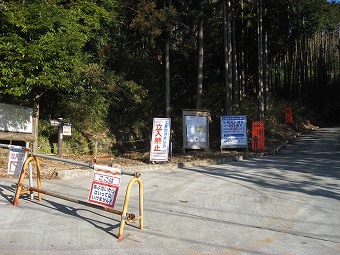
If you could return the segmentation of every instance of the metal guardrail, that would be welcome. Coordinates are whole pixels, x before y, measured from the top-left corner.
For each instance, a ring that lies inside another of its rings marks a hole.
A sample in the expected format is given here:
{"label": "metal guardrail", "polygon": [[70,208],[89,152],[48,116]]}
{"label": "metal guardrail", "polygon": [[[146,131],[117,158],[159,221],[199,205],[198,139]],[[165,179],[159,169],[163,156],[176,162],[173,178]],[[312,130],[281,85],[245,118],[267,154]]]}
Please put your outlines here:
{"label": "metal guardrail", "polygon": [[[58,157],[41,154],[32,153],[32,156],[35,157],[43,158],[53,160],[76,165],[86,167],[93,169],[94,169],[94,165],[92,164],[87,163],[83,162],[76,161],[74,160],[66,159]],[[133,172],[122,170],[121,173],[125,175],[140,177],[140,173]]]}
{"label": "metal guardrail", "polygon": [[24,147],[15,145],[1,144],[0,142],[0,147],[7,148],[7,149],[14,148],[26,148]]}

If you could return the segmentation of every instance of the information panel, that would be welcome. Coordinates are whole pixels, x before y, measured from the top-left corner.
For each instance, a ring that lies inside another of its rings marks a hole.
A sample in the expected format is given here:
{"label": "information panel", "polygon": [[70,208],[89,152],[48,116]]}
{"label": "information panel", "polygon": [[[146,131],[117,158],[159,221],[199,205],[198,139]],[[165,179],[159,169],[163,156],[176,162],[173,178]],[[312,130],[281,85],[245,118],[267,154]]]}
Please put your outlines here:
{"label": "information panel", "polygon": [[207,137],[207,124],[206,117],[196,116],[186,116],[186,126],[187,138],[187,142],[193,143],[194,142],[202,143],[206,143]]}
{"label": "information panel", "polygon": [[153,123],[152,137],[150,153],[150,161],[168,161],[169,151],[170,141],[170,137],[171,119],[169,118],[154,118]]}
{"label": "information panel", "polygon": [[71,126],[67,125],[64,125],[63,128],[63,135],[70,136],[71,136],[72,132],[71,134]]}
{"label": "information panel", "polygon": [[33,108],[30,108],[16,105],[12,105],[0,103],[0,131],[11,132],[28,133],[32,133],[33,131]]}
{"label": "information panel", "polygon": [[103,206],[112,207],[113,209],[117,195],[121,180],[121,170],[117,168],[108,167],[106,166],[94,165],[94,169],[93,180],[88,198],[88,202],[99,205]]}
{"label": "information panel", "polygon": [[185,152],[185,149],[209,149],[209,128],[210,112],[202,110],[184,110],[183,113],[183,152]]}
{"label": "information panel", "polygon": [[222,116],[220,117],[221,121],[221,150],[224,148],[247,148],[248,146],[247,131],[247,121],[246,116]]}

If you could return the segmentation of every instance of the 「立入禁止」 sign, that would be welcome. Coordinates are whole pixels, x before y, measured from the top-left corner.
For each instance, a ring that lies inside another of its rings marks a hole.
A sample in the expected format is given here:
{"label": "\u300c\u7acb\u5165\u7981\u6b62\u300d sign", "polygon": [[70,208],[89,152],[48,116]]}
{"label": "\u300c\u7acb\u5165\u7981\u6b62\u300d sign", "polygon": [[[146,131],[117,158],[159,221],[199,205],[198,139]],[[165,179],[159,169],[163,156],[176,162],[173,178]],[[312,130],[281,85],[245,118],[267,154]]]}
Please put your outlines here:
{"label": "\u300c\u7acb\u5165\u7981\u6b62\u300d sign", "polygon": [[168,161],[170,144],[170,137],[171,119],[169,118],[154,118],[153,123],[152,136],[150,154],[150,161]]}

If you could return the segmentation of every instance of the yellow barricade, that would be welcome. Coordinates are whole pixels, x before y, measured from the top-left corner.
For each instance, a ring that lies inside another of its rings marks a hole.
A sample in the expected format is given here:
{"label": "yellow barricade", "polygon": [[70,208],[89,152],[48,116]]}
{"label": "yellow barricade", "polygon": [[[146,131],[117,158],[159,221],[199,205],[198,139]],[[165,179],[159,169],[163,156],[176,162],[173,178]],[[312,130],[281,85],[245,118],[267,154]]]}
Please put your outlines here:
{"label": "yellow barricade", "polygon": [[[125,195],[124,203],[122,211],[117,210],[103,206],[90,203],[86,201],[83,201],[58,194],[41,189],[41,178],[40,161],[38,157],[43,157],[54,160],[66,161],[72,164],[78,164],[74,161],[70,161],[54,157],[37,154],[33,154],[33,156],[27,158],[23,166],[17,186],[17,187],[13,201],[13,205],[16,206],[19,201],[20,195],[32,192],[38,192],[38,201],[42,201],[42,194],[48,195],[72,202],[91,207],[102,210],[119,215],[121,215],[121,218],[119,230],[117,237],[120,241],[123,237],[124,226],[128,222],[134,222],[139,220],[139,227],[141,230],[144,228],[143,209],[143,184],[140,178],[140,173],[128,174],[133,176],[133,177],[128,184]],[[139,216],[134,215],[127,212],[130,195],[131,190],[132,186],[136,181],[139,185]],[[29,162],[35,161],[36,165],[37,179],[37,187],[25,187],[24,183],[24,179],[26,175],[28,168]],[[93,165],[88,165],[84,163],[79,162],[79,164],[84,165],[91,167]]]}

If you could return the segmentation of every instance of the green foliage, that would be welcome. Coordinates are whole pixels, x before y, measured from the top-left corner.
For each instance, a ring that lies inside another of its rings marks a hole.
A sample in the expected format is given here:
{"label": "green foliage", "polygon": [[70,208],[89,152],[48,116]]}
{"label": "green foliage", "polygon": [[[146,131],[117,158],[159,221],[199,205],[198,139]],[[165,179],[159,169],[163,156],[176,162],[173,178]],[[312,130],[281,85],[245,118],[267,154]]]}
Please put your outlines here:
{"label": "green foliage", "polygon": [[2,20],[1,25],[2,36],[0,39],[0,69],[2,73],[0,80],[1,93],[8,94],[19,97],[30,95],[41,94],[47,91],[66,88],[71,86],[70,78],[76,62],[87,39],[81,28],[75,15],[73,10],[69,10],[56,5],[57,1],[29,1],[21,3],[15,2],[9,2],[1,11]]}
{"label": "green foliage", "polygon": [[[39,124],[39,128],[38,145],[39,143],[38,153],[48,154],[52,153],[57,154],[58,152],[58,128],[50,125],[49,121],[41,120]],[[72,127],[72,136],[63,136],[63,154],[86,154],[93,153],[93,145],[92,141],[87,140],[82,133],[77,130],[76,128]]]}
{"label": "green foliage", "polygon": [[131,81],[127,81],[122,77],[117,77],[111,85],[111,89],[110,96],[111,100],[108,117],[109,125],[111,132],[115,134],[117,140],[121,142],[132,141],[147,137],[150,130],[150,122],[149,113],[146,108],[148,104],[146,100],[148,92],[135,82]]}
{"label": "green foliage", "polygon": [[75,1],[69,4],[56,0],[47,1],[32,1],[16,2],[12,1],[4,3],[4,7],[0,10],[1,19],[0,56],[0,86],[2,94],[9,94],[16,97],[41,94],[54,91],[63,91],[74,86],[73,80],[73,73],[83,59],[82,55],[95,44],[96,37],[104,28],[111,29],[115,26],[115,6],[113,1],[100,1],[105,8],[94,2],[82,1]]}
{"label": "green foliage", "polygon": [[[203,104],[212,114],[212,136],[219,134],[219,117],[224,111],[225,97],[224,74],[223,15],[222,1],[104,0],[84,1],[44,0],[0,1],[0,101],[14,102],[32,106],[34,96],[41,96],[40,107],[40,127],[41,143],[49,146],[56,131],[48,125],[49,120],[61,117],[73,124],[74,134],[65,141],[83,146],[85,151],[91,151],[93,139],[101,139],[103,133],[118,143],[114,149],[125,150],[147,147],[153,117],[163,117],[165,112],[164,35],[170,34],[171,114],[176,145],[180,149],[181,137],[181,114],[183,109],[194,108],[197,71],[197,22],[204,16],[204,59]],[[299,108],[304,101],[313,106],[321,94],[326,98],[327,104],[316,104],[328,117],[340,107],[336,104],[339,88],[339,52],[335,46],[336,34],[331,32],[339,27],[339,3],[328,3],[324,0],[278,1],[264,0],[264,30],[268,36],[268,62],[271,78],[277,74],[280,78],[270,80],[270,92],[275,102],[268,102],[267,132],[271,130],[283,107],[282,98],[299,99]],[[248,124],[258,116],[256,93],[257,70],[256,1],[237,1],[233,1],[234,13],[238,77],[244,79],[242,99],[239,106],[235,105],[233,114],[248,115]],[[302,60],[308,62],[311,69],[296,69],[300,63],[296,52],[300,41],[304,53],[311,53]],[[297,74],[307,71],[307,75],[298,84]],[[323,33],[322,39],[313,35]],[[308,93],[299,93],[308,87]]]}

